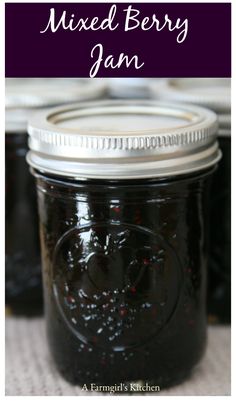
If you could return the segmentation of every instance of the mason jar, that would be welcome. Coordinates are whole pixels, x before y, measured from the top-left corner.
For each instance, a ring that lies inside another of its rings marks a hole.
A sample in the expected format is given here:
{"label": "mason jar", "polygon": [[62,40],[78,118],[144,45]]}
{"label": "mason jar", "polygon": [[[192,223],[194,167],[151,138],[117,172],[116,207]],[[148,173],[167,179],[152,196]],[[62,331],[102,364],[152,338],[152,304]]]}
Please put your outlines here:
{"label": "mason jar", "polygon": [[231,108],[230,87],[231,83],[230,79],[224,78],[197,78],[193,79],[187,78],[181,79],[168,79],[164,81],[155,81],[150,87],[153,97],[167,101],[184,102],[187,104],[194,104],[207,107],[211,109],[217,114],[219,122],[218,137],[219,144],[223,154],[216,173],[213,178],[211,194],[210,223],[210,253],[208,273],[208,320],[212,323],[230,323],[231,319]]}
{"label": "mason jar", "polygon": [[37,313],[42,311],[42,297],[41,268],[37,203],[34,179],[30,173],[25,158],[28,150],[27,121],[36,110],[70,101],[87,100],[89,97],[93,99],[102,95],[105,89],[103,84],[97,83],[90,84],[81,80],[54,79],[6,79],[6,121],[5,154],[6,169],[5,173],[6,193],[6,242],[5,246],[6,256],[6,305],[15,313]]}
{"label": "mason jar", "polygon": [[207,218],[209,211],[208,194],[209,182],[220,155],[216,139],[217,121],[213,112],[201,108],[166,104],[150,101],[109,101],[58,108],[50,112],[38,114],[29,124],[30,150],[27,157],[37,184],[44,285],[44,296],[47,330],[50,348],[58,369],[68,381],[81,385],[95,383],[103,385],[127,382],[155,383],[161,387],[177,383],[187,376],[203,354],[206,340],[206,315],[205,311],[207,246]]}

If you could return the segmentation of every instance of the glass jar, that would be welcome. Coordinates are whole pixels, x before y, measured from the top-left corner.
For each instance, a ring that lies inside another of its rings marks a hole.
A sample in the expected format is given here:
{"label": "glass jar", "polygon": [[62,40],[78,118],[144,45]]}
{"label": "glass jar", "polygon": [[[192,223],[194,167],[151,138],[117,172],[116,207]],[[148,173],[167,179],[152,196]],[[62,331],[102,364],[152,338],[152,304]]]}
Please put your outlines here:
{"label": "glass jar", "polygon": [[200,108],[159,104],[151,101],[110,101],[56,109],[52,112],[39,115],[29,123],[30,149],[27,158],[37,183],[43,267],[45,308],[48,338],[52,354],[59,370],[67,380],[76,384],[89,386],[93,383],[104,385],[136,381],[155,384],[162,387],[176,383],[185,378],[204,353],[206,337],[205,289],[206,281],[208,190],[210,178],[220,155],[215,135],[217,127],[215,114]]}
{"label": "glass jar", "polygon": [[210,225],[210,253],[208,273],[208,319],[210,323],[230,323],[231,319],[231,127],[230,116],[231,110],[230,87],[231,83],[230,79],[208,78],[199,78],[191,79],[185,78],[183,79],[170,79],[160,82],[156,82],[150,87],[153,97],[168,101],[182,102],[194,104],[207,107],[217,113],[219,121],[218,139],[223,155],[223,157],[213,178],[211,194]]}
{"label": "glass jar", "polygon": [[46,79],[6,79],[6,125],[5,148],[5,159],[6,169],[5,173],[6,193],[6,223],[5,227],[6,235],[5,249],[6,253],[6,286],[6,304],[14,313],[33,314],[42,312],[42,289],[41,270],[37,202],[35,183],[25,159],[28,150],[27,123],[29,117],[37,110],[43,107],[56,105],[66,101],[75,101],[98,97],[104,93],[105,89],[104,84],[98,83],[89,84],[86,79],[82,85],[81,80]]}

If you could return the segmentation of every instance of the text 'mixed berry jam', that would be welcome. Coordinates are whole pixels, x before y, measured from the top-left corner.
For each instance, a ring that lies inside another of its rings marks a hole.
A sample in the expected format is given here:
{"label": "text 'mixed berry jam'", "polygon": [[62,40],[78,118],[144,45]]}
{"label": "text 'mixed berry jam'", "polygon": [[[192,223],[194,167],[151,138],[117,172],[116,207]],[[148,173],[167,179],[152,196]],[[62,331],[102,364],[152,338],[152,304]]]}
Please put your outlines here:
{"label": "text 'mixed berry jam'", "polygon": [[168,79],[160,81],[156,80],[154,84],[150,87],[153,96],[166,101],[184,102],[206,107],[212,110],[217,114],[219,122],[218,139],[223,156],[220,162],[212,183],[210,195],[210,234],[209,251],[208,278],[207,305],[209,322],[216,323],[230,323],[231,319],[231,98],[230,94],[231,84],[231,80],[226,78],[208,78],[180,79]]}
{"label": "text 'mixed berry jam'", "polygon": [[34,314],[42,311],[42,288],[37,203],[34,179],[29,171],[29,167],[25,159],[28,150],[27,121],[34,112],[39,109],[63,103],[97,98],[104,93],[105,87],[96,81],[91,85],[88,80],[64,79],[6,79],[6,135],[5,139],[6,185],[6,303],[14,313],[29,314]]}
{"label": "text 'mixed berry jam'", "polygon": [[206,338],[206,315],[205,311],[206,281],[206,235],[208,206],[208,189],[210,177],[220,156],[216,136],[217,125],[215,113],[201,108],[164,104],[153,101],[114,101],[110,100],[55,109],[51,112],[38,114],[29,124],[30,148],[27,159],[32,168],[37,184],[43,266],[45,309],[48,335],[51,351],[59,370],[67,380],[80,385],[92,383],[105,384],[140,381],[166,386],[180,381],[188,375],[192,367],[198,362],[204,351]]}

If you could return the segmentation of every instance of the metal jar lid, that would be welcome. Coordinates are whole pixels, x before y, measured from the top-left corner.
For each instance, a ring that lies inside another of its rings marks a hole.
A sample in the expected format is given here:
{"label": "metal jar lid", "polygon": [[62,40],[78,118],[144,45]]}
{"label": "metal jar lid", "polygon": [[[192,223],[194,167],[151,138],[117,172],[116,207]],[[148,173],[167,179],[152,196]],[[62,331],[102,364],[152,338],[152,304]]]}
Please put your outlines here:
{"label": "metal jar lid", "polygon": [[218,136],[221,137],[231,137],[231,115],[229,114],[219,114],[218,117],[219,127]]}
{"label": "metal jar lid", "polygon": [[78,178],[124,179],[173,176],[205,169],[215,164],[220,158],[221,154],[216,140],[217,120],[215,113],[198,107],[163,103],[145,100],[129,100],[109,101],[96,102],[73,105],[39,113],[29,122],[28,131],[30,136],[29,143],[30,151],[27,156],[28,163],[33,167],[41,171],[53,174]]}
{"label": "metal jar lid", "polygon": [[150,84],[150,89],[153,97],[167,101],[174,101],[194,104],[210,108],[217,113],[224,114],[230,114],[231,104],[231,81],[227,78],[180,78],[176,79],[171,79],[163,80],[159,82],[156,80]]}
{"label": "metal jar lid", "polygon": [[6,111],[6,133],[27,132],[27,123],[29,119],[36,110],[47,107],[53,107],[74,102],[94,100],[102,97],[106,91],[107,86],[104,80],[83,78],[79,79],[75,79],[55,78],[51,79],[47,78],[27,78],[25,79],[11,78],[6,80],[6,97],[5,101]]}

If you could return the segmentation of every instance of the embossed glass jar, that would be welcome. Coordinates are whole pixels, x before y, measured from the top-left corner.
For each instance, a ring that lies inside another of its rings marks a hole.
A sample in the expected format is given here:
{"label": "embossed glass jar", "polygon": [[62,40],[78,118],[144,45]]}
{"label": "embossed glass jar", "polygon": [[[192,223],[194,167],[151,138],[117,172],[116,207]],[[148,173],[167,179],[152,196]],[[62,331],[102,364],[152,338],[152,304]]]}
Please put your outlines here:
{"label": "embossed glass jar", "polygon": [[38,220],[36,192],[34,179],[29,171],[29,167],[25,159],[28,150],[27,121],[36,110],[47,107],[58,105],[62,103],[96,98],[102,95],[107,87],[98,82],[89,85],[88,80],[46,79],[6,79],[6,126],[5,149],[6,175],[6,243],[5,247],[6,255],[6,304],[16,313],[31,313],[42,312],[42,286]]}
{"label": "embossed glass jar", "polygon": [[53,110],[50,114],[41,114],[29,123],[30,149],[27,158],[37,182],[44,279],[44,294],[48,336],[51,350],[60,372],[71,382],[83,385],[93,383],[108,385],[123,382],[141,381],[166,386],[182,380],[199,360],[204,350],[206,337],[205,295],[206,237],[209,180],[220,155],[215,134],[217,126],[215,113],[199,108],[161,104],[150,101],[110,101]]}
{"label": "embossed glass jar", "polygon": [[230,92],[231,80],[226,78],[199,78],[191,79],[185,78],[183,79],[168,79],[164,81],[156,81],[150,87],[154,97],[167,101],[184,102],[187,104],[194,104],[212,109],[218,116],[219,121],[218,138],[219,144],[223,154],[223,157],[213,178],[210,203],[211,203],[210,214],[210,253],[208,275],[208,314],[209,322],[216,323],[230,323],[231,319],[231,120],[231,99]]}

